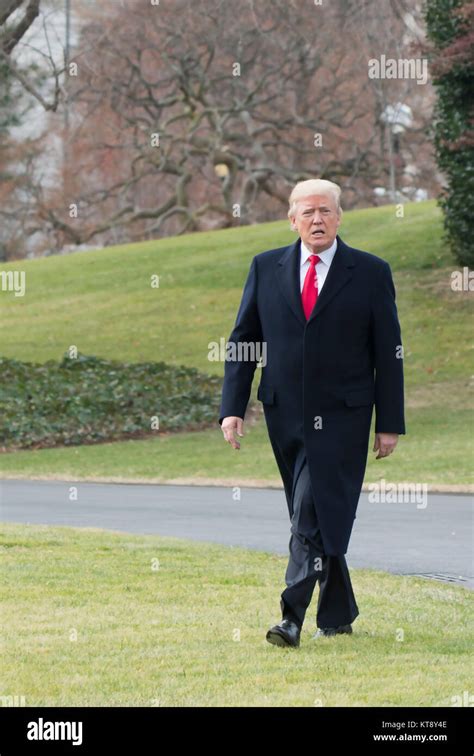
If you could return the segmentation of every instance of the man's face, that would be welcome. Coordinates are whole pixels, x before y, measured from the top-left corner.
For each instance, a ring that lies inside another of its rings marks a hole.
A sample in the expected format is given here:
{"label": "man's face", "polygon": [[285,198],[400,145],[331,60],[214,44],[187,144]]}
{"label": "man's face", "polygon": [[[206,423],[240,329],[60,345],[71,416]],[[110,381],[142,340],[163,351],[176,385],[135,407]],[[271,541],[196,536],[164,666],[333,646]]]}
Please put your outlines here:
{"label": "man's face", "polygon": [[314,253],[325,250],[331,246],[336,237],[337,231],[341,221],[335,200],[331,195],[311,195],[297,201],[296,212],[291,218],[293,230],[298,231],[299,235],[307,247]]}

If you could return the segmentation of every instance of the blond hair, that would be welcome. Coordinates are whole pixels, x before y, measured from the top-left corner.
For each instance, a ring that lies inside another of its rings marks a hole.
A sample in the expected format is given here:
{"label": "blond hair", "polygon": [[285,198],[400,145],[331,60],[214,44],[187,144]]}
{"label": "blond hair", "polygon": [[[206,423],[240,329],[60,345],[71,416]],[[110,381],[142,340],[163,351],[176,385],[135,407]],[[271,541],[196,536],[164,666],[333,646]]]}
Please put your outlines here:
{"label": "blond hair", "polygon": [[298,201],[312,195],[318,194],[329,195],[334,198],[339,215],[342,211],[340,203],[341,188],[336,183],[322,179],[311,179],[299,182],[294,187],[289,198],[289,204],[288,217],[294,216],[296,212],[296,207]]}

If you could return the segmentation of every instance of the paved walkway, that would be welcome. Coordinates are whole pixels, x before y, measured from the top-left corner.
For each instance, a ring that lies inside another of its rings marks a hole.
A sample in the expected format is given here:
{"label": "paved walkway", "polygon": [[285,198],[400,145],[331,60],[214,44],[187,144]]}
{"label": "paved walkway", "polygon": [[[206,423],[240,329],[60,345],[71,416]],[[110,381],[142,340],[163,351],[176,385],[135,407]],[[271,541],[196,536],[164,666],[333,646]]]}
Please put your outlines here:
{"label": "paved walkway", "polygon": [[[283,490],[240,488],[241,500],[233,500],[232,488],[190,486],[80,483],[56,481],[25,481],[1,480],[0,517],[1,521],[102,528],[140,534],[168,535],[249,548],[288,555],[289,519]],[[473,550],[472,546],[473,496],[458,494],[429,494],[426,508],[418,508],[416,503],[370,503],[367,494],[362,493],[347,558],[349,566],[380,569],[398,574],[415,574],[458,583],[474,589]],[[68,493],[70,484],[78,486],[78,501],[69,502]]]}

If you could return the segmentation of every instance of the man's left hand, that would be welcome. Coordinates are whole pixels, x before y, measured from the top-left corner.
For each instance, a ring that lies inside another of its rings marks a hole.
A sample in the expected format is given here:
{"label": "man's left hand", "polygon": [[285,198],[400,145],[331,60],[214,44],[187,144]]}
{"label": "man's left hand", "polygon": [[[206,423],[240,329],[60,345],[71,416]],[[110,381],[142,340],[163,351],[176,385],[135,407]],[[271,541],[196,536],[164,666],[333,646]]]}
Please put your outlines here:
{"label": "man's left hand", "polygon": [[397,444],[398,440],[398,434],[392,433],[376,433],[375,436],[373,451],[378,451],[377,459],[389,456],[394,450]]}

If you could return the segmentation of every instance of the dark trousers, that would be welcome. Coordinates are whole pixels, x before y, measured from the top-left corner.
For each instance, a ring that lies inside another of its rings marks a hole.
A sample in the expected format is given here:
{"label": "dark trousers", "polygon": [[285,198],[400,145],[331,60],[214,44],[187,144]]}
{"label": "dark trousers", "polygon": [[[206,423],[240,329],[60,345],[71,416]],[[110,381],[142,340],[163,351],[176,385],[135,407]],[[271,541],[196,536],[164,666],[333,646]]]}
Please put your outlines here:
{"label": "dark trousers", "polygon": [[294,490],[292,505],[291,532],[289,547],[290,555],[285,577],[286,588],[281,595],[282,618],[292,619],[301,629],[306,611],[311,601],[316,582],[319,582],[319,593],[317,609],[316,622],[318,628],[333,627],[352,623],[359,613],[352,587],[345,556],[325,556],[311,487],[308,467],[303,448],[298,458],[295,469],[300,469]]}

